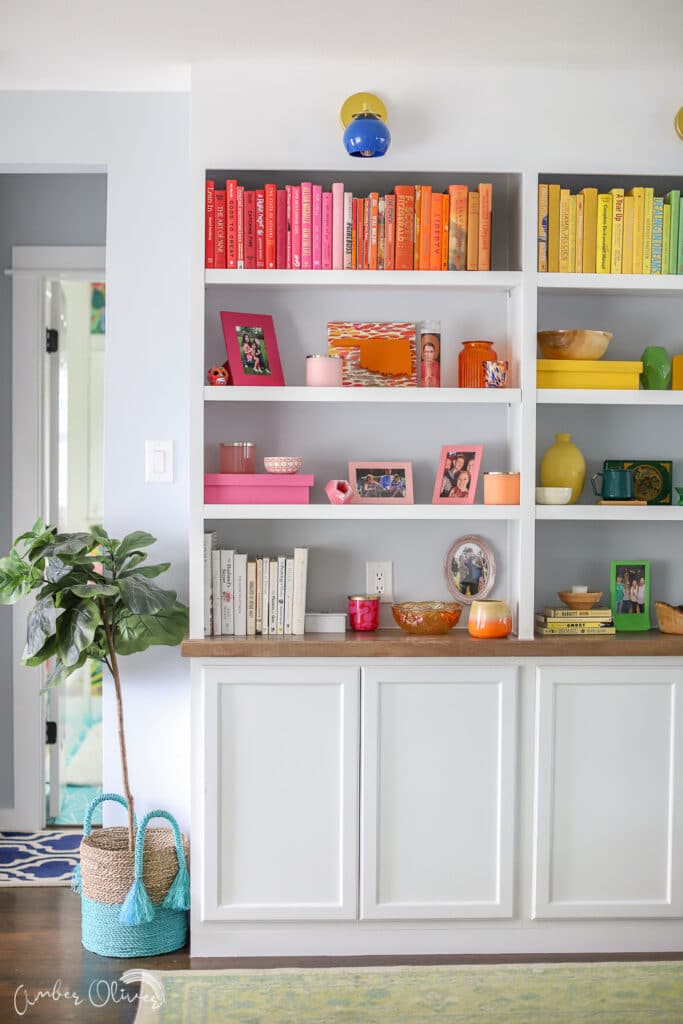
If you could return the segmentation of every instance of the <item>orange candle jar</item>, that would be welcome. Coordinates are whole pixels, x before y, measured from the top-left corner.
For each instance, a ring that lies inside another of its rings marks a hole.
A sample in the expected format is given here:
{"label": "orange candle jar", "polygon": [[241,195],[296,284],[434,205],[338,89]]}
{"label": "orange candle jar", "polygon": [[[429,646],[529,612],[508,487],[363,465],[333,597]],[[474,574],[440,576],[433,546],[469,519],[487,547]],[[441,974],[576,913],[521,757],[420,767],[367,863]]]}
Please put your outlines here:
{"label": "orange candle jar", "polygon": [[510,609],[506,602],[495,600],[476,600],[472,602],[468,625],[468,630],[471,636],[479,639],[508,637],[512,630],[512,619]]}
{"label": "orange candle jar", "polygon": [[458,387],[485,388],[485,372],[483,364],[486,361],[497,361],[498,357],[491,341],[479,340],[462,342],[462,349],[458,357]]}
{"label": "orange candle jar", "polygon": [[491,505],[520,505],[520,473],[489,472],[484,474],[484,504]]}

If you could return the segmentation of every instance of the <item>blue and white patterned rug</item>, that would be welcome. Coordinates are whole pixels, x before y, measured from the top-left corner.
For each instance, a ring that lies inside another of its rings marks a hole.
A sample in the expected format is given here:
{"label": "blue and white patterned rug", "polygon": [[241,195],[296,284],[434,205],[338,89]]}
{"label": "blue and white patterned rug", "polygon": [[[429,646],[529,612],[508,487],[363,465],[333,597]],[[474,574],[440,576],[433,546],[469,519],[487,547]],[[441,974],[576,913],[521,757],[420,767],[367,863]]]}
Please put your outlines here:
{"label": "blue and white patterned rug", "polygon": [[0,832],[0,886],[12,886],[29,885],[34,886],[57,885],[66,886],[70,884],[73,870],[79,859],[79,848],[82,836],[80,831],[61,832],[57,831],[41,831],[33,833],[21,832]]}

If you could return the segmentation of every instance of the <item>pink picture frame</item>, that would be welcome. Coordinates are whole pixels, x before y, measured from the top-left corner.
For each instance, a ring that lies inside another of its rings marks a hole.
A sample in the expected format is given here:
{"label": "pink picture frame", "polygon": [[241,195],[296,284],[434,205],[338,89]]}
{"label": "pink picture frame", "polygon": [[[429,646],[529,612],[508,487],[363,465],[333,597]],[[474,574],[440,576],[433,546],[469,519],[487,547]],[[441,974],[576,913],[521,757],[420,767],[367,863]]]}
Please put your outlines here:
{"label": "pink picture frame", "polygon": [[233,385],[268,387],[285,386],[272,316],[266,315],[221,311],[220,315],[225,344]]}
{"label": "pink picture frame", "polygon": [[353,491],[352,503],[378,505],[400,505],[413,504],[413,490],[412,463],[403,461],[362,461],[358,462],[350,462],[348,468],[349,478]]}
{"label": "pink picture frame", "polygon": [[474,503],[483,452],[483,445],[454,444],[442,446],[432,500],[432,504],[452,504],[461,505]]}

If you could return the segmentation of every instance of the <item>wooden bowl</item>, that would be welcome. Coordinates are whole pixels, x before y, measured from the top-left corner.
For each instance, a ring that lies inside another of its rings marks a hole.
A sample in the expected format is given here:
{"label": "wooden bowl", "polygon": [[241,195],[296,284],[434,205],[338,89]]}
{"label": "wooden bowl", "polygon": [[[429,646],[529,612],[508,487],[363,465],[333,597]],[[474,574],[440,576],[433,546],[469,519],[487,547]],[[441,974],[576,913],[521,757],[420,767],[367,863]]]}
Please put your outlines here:
{"label": "wooden bowl", "polygon": [[598,360],[604,355],[613,336],[611,332],[596,330],[578,329],[576,330],[560,330],[542,331],[537,333],[537,339],[542,356],[547,359],[572,360]]}
{"label": "wooden bowl", "polygon": [[558,596],[563,603],[568,607],[573,610],[581,611],[590,609],[599,602],[602,596],[602,592],[575,593],[571,591],[558,592]]}
{"label": "wooden bowl", "polygon": [[405,602],[392,605],[392,612],[395,622],[406,632],[416,635],[434,635],[445,634],[456,625],[460,618],[463,606],[455,602],[428,602]]}
{"label": "wooden bowl", "polygon": [[679,635],[683,635],[683,606],[672,606],[665,602],[655,601],[655,608],[660,631],[664,633]]}

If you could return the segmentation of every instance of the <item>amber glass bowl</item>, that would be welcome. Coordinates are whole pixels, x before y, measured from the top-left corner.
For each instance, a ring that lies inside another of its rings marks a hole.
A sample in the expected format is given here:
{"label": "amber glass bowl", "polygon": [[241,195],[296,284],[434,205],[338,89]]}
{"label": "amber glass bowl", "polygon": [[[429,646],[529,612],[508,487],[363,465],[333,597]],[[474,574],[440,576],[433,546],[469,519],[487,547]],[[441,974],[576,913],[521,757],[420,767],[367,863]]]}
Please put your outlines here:
{"label": "amber glass bowl", "polygon": [[432,635],[445,634],[457,624],[461,616],[462,606],[454,602],[446,602],[429,601],[425,602],[405,602],[392,605],[392,613],[395,621],[406,632],[416,635]]}

